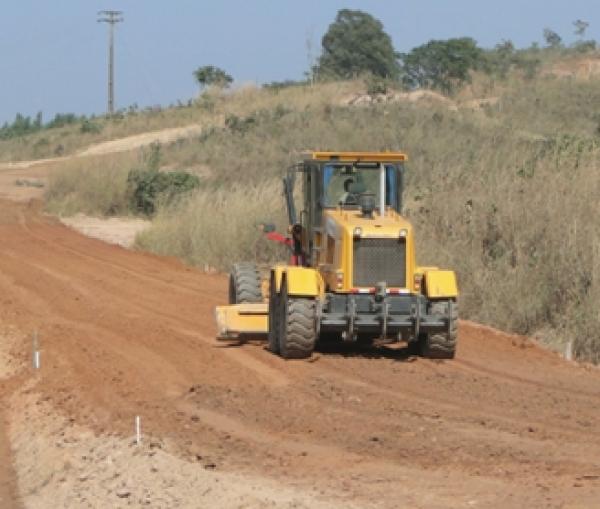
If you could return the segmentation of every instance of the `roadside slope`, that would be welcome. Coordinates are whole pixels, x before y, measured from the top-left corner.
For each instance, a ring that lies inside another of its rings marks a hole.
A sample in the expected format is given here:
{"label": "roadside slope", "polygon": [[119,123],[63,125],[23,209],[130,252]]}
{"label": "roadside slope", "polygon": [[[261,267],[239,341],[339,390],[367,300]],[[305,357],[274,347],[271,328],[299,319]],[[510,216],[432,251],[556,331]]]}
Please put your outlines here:
{"label": "roadside slope", "polygon": [[[129,251],[81,236],[40,213],[38,204],[0,203],[0,323],[14,325],[27,337],[33,329],[40,330],[43,362],[38,382],[29,390],[65,420],[101,436],[131,437],[134,416],[141,415],[146,436],[163,443],[165,450],[202,468],[265,478],[340,503],[353,501],[364,507],[515,507],[572,504],[592,508],[600,497],[600,375],[597,369],[568,363],[523,338],[511,336],[465,322],[461,324],[458,358],[453,363],[407,358],[402,350],[380,349],[321,352],[310,362],[286,362],[268,353],[260,343],[221,345],[214,340],[213,307],[226,301],[226,278],[204,274],[175,260]],[[29,345],[24,342],[19,355],[25,360]]]}
{"label": "roadside slope", "polygon": [[[171,128],[148,132],[94,144],[72,155],[61,157],[0,163],[0,199],[9,199],[19,201],[26,201],[32,198],[41,198],[44,192],[43,185],[47,180],[49,174],[58,169],[65,163],[74,159],[104,156],[136,150],[156,142],[163,144],[167,144],[201,134],[208,125],[218,125],[222,120],[217,119],[209,124],[193,124],[183,127]],[[22,181],[25,185],[17,186],[16,181]],[[42,184],[42,186],[32,186],[31,182]]]}

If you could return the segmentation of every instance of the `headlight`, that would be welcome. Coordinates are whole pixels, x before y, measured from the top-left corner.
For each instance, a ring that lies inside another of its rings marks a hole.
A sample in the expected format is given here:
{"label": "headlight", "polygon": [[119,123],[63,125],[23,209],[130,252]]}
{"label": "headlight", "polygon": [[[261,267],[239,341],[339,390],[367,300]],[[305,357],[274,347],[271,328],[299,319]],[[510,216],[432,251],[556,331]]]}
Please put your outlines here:
{"label": "headlight", "polygon": [[407,236],[408,232],[408,230],[406,229],[401,229],[399,233],[399,237],[403,238]]}
{"label": "headlight", "polygon": [[362,235],[362,228],[360,227],[355,227],[353,233],[354,237],[361,237]]}

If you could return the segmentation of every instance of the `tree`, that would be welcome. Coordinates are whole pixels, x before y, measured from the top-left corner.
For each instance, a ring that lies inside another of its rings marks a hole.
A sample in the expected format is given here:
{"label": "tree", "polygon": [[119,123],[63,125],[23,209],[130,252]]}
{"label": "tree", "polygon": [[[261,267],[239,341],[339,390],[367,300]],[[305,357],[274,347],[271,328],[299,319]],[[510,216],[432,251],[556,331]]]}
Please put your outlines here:
{"label": "tree", "polygon": [[331,76],[339,78],[351,78],[361,74],[366,73],[385,78],[398,78],[400,69],[390,36],[384,30],[381,22],[369,14],[358,10],[341,9],[338,13],[335,20],[329,27],[322,39],[322,53],[316,70],[320,76]]}
{"label": "tree", "polygon": [[562,43],[562,38],[555,32],[548,28],[544,28],[543,35],[545,40],[548,47],[555,49],[560,47]]}
{"label": "tree", "polygon": [[577,37],[583,38],[588,27],[589,27],[589,23],[579,19],[575,20],[573,24],[575,28],[574,32]]}
{"label": "tree", "polygon": [[233,82],[233,78],[222,69],[211,65],[200,67],[193,73],[196,80],[201,87],[210,86],[215,86],[219,88],[226,88]]}
{"label": "tree", "polygon": [[514,43],[509,40],[503,40],[502,42],[496,45],[494,49],[485,52],[485,61],[483,67],[488,74],[497,76],[504,79],[517,59]]}
{"label": "tree", "polygon": [[409,87],[423,87],[436,88],[448,93],[452,92],[458,85],[470,81],[470,71],[477,69],[483,64],[483,51],[472,38],[465,37],[445,40],[432,40],[425,44],[415,48],[410,53],[401,55],[403,64],[404,80]]}

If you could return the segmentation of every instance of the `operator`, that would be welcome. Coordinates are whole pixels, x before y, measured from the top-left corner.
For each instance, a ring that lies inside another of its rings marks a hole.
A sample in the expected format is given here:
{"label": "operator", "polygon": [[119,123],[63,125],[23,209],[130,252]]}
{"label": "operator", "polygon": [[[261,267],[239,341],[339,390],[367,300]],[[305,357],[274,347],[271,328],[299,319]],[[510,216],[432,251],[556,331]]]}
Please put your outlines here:
{"label": "operator", "polygon": [[343,185],[344,189],[344,193],[341,196],[339,202],[341,204],[356,204],[357,200],[356,193],[351,192],[350,187],[355,183],[353,178],[349,178],[344,181]]}

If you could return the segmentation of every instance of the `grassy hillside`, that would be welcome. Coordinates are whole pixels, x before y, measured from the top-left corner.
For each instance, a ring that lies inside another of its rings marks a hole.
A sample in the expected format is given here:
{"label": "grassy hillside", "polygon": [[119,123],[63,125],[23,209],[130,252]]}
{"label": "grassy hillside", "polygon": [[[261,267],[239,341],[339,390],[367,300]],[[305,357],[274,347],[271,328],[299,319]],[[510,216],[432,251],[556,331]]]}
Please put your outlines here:
{"label": "grassy hillside", "polygon": [[[546,340],[560,342],[573,339],[578,356],[600,362],[600,326],[597,309],[600,305],[600,224],[595,219],[600,186],[597,176],[600,136],[600,112],[593,105],[600,104],[600,80],[560,79],[544,75],[528,81],[515,75],[498,83],[482,76],[451,100],[409,101],[406,97],[358,106],[345,106],[343,99],[365,86],[358,82],[292,88],[279,91],[247,89],[227,96],[205,95],[188,115],[208,115],[225,119],[225,127],[208,128],[201,136],[161,148],[161,163],[165,168],[188,169],[202,176],[202,188],[182,201],[159,210],[152,229],[139,238],[140,247],[226,270],[234,260],[255,258],[267,262],[281,255],[276,248],[261,239],[255,224],[268,219],[284,224],[283,203],[277,178],[306,149],[361,150],[401,149],[409,153],[406,213],[417,227],[419,262],[456,268],[462,289],[461,306],[463,316],[506,329],[528,334],[541,332]],[[121,185],[121,192],[103,193],[97,208],[85,187],[103,185],[94,179],[80,179],[76,186],[65,183],[78,178],[81,161],[51,182],[48,205],[54,210],[75,210],[80,202],[88,212],[105,213],[121,210],[122,206],[111,206],[111,195],[118,202],[126,191],[126,173],[136,163],[120,156],[110,167],[110,186]]]}

